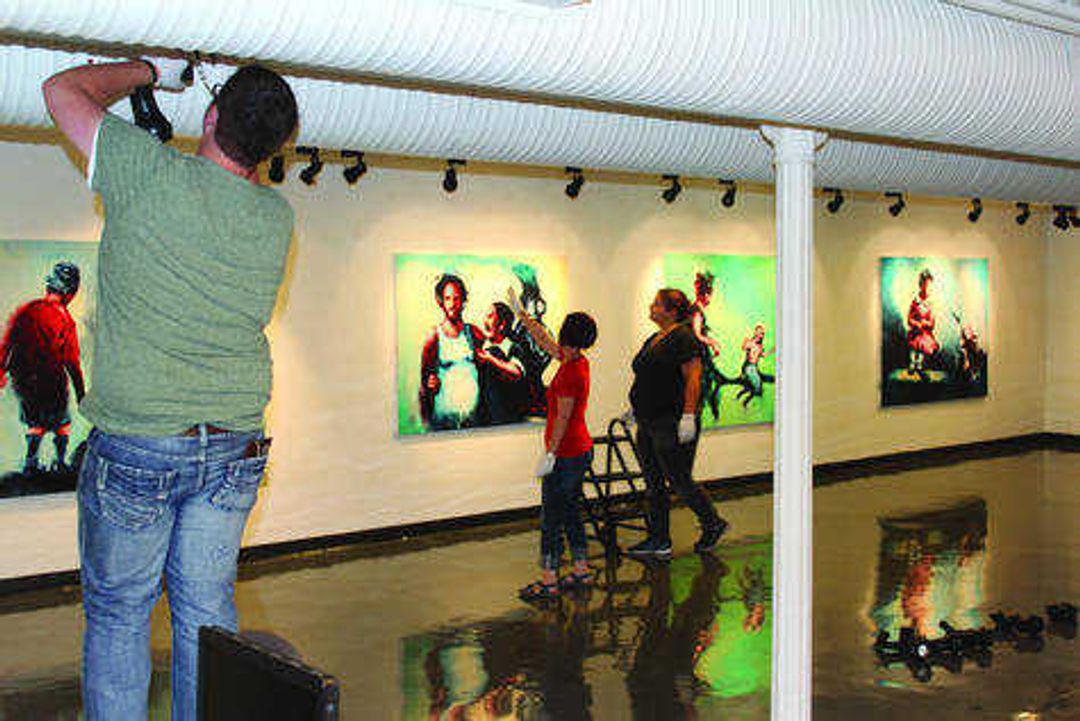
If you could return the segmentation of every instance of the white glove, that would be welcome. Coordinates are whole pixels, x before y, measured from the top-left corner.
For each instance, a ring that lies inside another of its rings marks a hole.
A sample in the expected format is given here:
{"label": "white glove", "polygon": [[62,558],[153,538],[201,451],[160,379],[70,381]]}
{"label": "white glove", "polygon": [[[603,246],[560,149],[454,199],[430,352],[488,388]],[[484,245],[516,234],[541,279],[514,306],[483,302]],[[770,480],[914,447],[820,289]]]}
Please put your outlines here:
{"label": "white glove", "polygon": [[678,424],[677,431],[677,436],[679,444],[685,444],[693,441],[696,435],[696,426],[694,414],[683,414]]}
{"label": "white glove", "polygon": [[542,478],[550,474],[554,468],[556,460],[554,453],[550,452],[543,453],[538,461],[536,468],[536,475],[538,478]]}
{"label": "white glove", "polygon": [[194,83],[194,69],[191,61],[185,58],[159,57],[141,59],[153,66],[156,76],[155,88],[170,91],[182,91]]}
{"label": "white glove", "polygon": [[509,287],[507,290],[507,296],[508,304],[516,317],[520,317],[525,312],[517,293],[513,287]]}

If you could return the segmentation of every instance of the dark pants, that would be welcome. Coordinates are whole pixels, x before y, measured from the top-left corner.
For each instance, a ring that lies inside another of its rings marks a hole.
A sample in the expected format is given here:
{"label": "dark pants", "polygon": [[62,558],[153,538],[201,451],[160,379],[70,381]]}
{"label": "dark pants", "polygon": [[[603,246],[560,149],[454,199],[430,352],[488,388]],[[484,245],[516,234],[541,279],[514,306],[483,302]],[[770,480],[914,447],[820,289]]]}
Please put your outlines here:
{"label": "dark pants", "polygon": [[[650,540],[670,542],[670,500],[668,485],[676,492],[697,517],[702,529],[712,528],[719,524],[720,520],[711,502],[704,492],[692,479],[692,468],[696,452],[697,436],[690,443],[680,444],[677,437],[677,418],[652,420],[638,419],[636,439],[638,454],[645,481],[649,515],[647,521]],[[700,418],[697,425],[700,433]]]}
{"label": "dark pants", "polygon": [[573,560],[584,560],[587,555],[587,546],[580,506],[581,489],[586,470],[592,458],[592,450],[582,455],[571,458],[557,458],[553,471],[542,479],[541,542],[541,565],[543,569],[556,570],[560,565],[563,549],[563,536],[564,532]]}

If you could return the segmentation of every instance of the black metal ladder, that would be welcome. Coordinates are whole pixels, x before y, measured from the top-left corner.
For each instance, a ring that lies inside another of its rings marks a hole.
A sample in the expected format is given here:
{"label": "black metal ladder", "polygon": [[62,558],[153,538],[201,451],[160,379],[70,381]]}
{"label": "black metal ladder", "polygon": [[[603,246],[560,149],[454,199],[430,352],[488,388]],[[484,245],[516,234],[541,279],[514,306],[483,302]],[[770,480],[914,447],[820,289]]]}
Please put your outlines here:
{"label": "black metal ladder", "polygon": [[647,509],[644,480],[636,447],[627,420],[616,418],[608,423],[606,435],[593,437],[594,455],[592,464],[586,471],[582,492],[583,496],[582,508],[593,537],[601,543],[607,555],[616,557],[619,553],[617,534],[620,528],[645,532]]}

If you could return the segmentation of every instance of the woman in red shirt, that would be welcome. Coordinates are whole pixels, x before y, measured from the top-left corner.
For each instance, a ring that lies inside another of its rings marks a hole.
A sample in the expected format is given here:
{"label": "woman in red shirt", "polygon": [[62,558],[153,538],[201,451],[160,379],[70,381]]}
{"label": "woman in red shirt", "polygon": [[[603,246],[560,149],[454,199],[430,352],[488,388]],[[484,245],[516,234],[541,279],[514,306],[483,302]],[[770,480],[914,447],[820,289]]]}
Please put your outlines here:
{"label": "woman in red shirt", "polygon": [[[592,440],[584,420],[589,394],[589,362],[582,352],[595,342],[597,331],[595,322],[587,313],[575,312],[567,316],[560,329],[558,340],[554,339],[546,328],[524,311],[515,293],[510,290],[510,305],[534,340],[561,365],[547,390],[547,419],[544,437],[545,448],[535,474],[542,479],[541,542],[541,578],[519,590],[520,597],[529,601],[557,597],[561,585],[565,588],[591,585],[593,578],[588,565],[585,532],[579,502],[584,475],[592,459]],[[564,533],[573,559],[572,571],[560,581],[558,573],[562,555]]]}

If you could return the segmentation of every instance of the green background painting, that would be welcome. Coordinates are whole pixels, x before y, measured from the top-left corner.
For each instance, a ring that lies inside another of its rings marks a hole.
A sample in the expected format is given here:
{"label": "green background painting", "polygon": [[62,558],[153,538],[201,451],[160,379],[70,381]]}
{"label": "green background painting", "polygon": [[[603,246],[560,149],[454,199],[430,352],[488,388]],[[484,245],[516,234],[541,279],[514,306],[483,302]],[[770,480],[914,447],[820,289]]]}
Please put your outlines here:
{"label": "green background painting", "polygon": [[568,282],[565,258],[561,256],[493,256],[450,254],[399,254],[395,256],[396,372],[398,415],[397,433],[402,436],[432,433],[421,421],[419,404],[420,362],[424,342],[444,316],[434,297],[435,284],[443,273],[452,273],[461,277],[466,285],[468,295],[463,314],[464,321],[482,328],[484,316],[494,301],[505,301],[508,288],[513,287],[520,293],[523,287],[514,272],[515,265],[532,268],[546,304],[545,324],[555,333],[567,313]]}
{"label": "green background painting", "polygon": [[[767,354],[759,363],[760,372],[775,377],[775,260],[772,256],[671,253],[663,257],[663,281],[666,286],[681,289],[693,303],[695,299],[694,280],[697,273],[711,272],[715,277],[711,303],[704,310],[710,336],[721,343],[721,353],[712,360],[722,374],[732,380],[739,379],[745,356],[743,341],[752,334],[756,324],[763,323],[766,330],[764,344]],[[736,382],[722,385],[720,389],[720,419],[715,419],[707,406],[702,415],[704,428],[728,427],[773,421],[774,383],[764,382],[761,396],[752,397],[744,404],[747,394],[743,392],[744,386]]]}
{"label": "green background painting", "polygon": [[[76,323],[84,378],[88,387],[92,362],[92,313],[96,295],[96,273],[97,243],[36,241],[0,241],[0,318],[5,331],[11,315],[25,303],[44,296],[44,280],[55,264],[63,260],[75,263],[80,269],[81,287],[68,308]],[[0,479],[21,470],[25,452],[25,428],[20,420],[18,399],[12,389],[10,382],[0,393]],[[67,453],[70,460],[81,442],[86,438],[91,425],[77,412],[73,391],[71,387],[70,409],[72,421],[71,441]],[[75,489],[73,481],[68,489],[44,485],[39,488],[16,488],[11,484],[0,484],[0,495],[5,495]],[[47,434],[39,453],[44,465],[53,462],[54,452],[51,434]]]}
{"label": "green background painting", "polygon": [[[988,321],[988,260],[976,258],[885,257],[881,259],[882,345],[882,405],[886,406],[985,396],[988,390],[986,361]],[[919,275],[925,268],[933,275],[929,301],[935,323],[933,334],[941,348],[926,360],[924,378],[909,372],[908,324],[907,319],[910,306],[919,291]],[[979,372],[964,373],[961,346],[961,327],[967,327],[979,343]]]}

